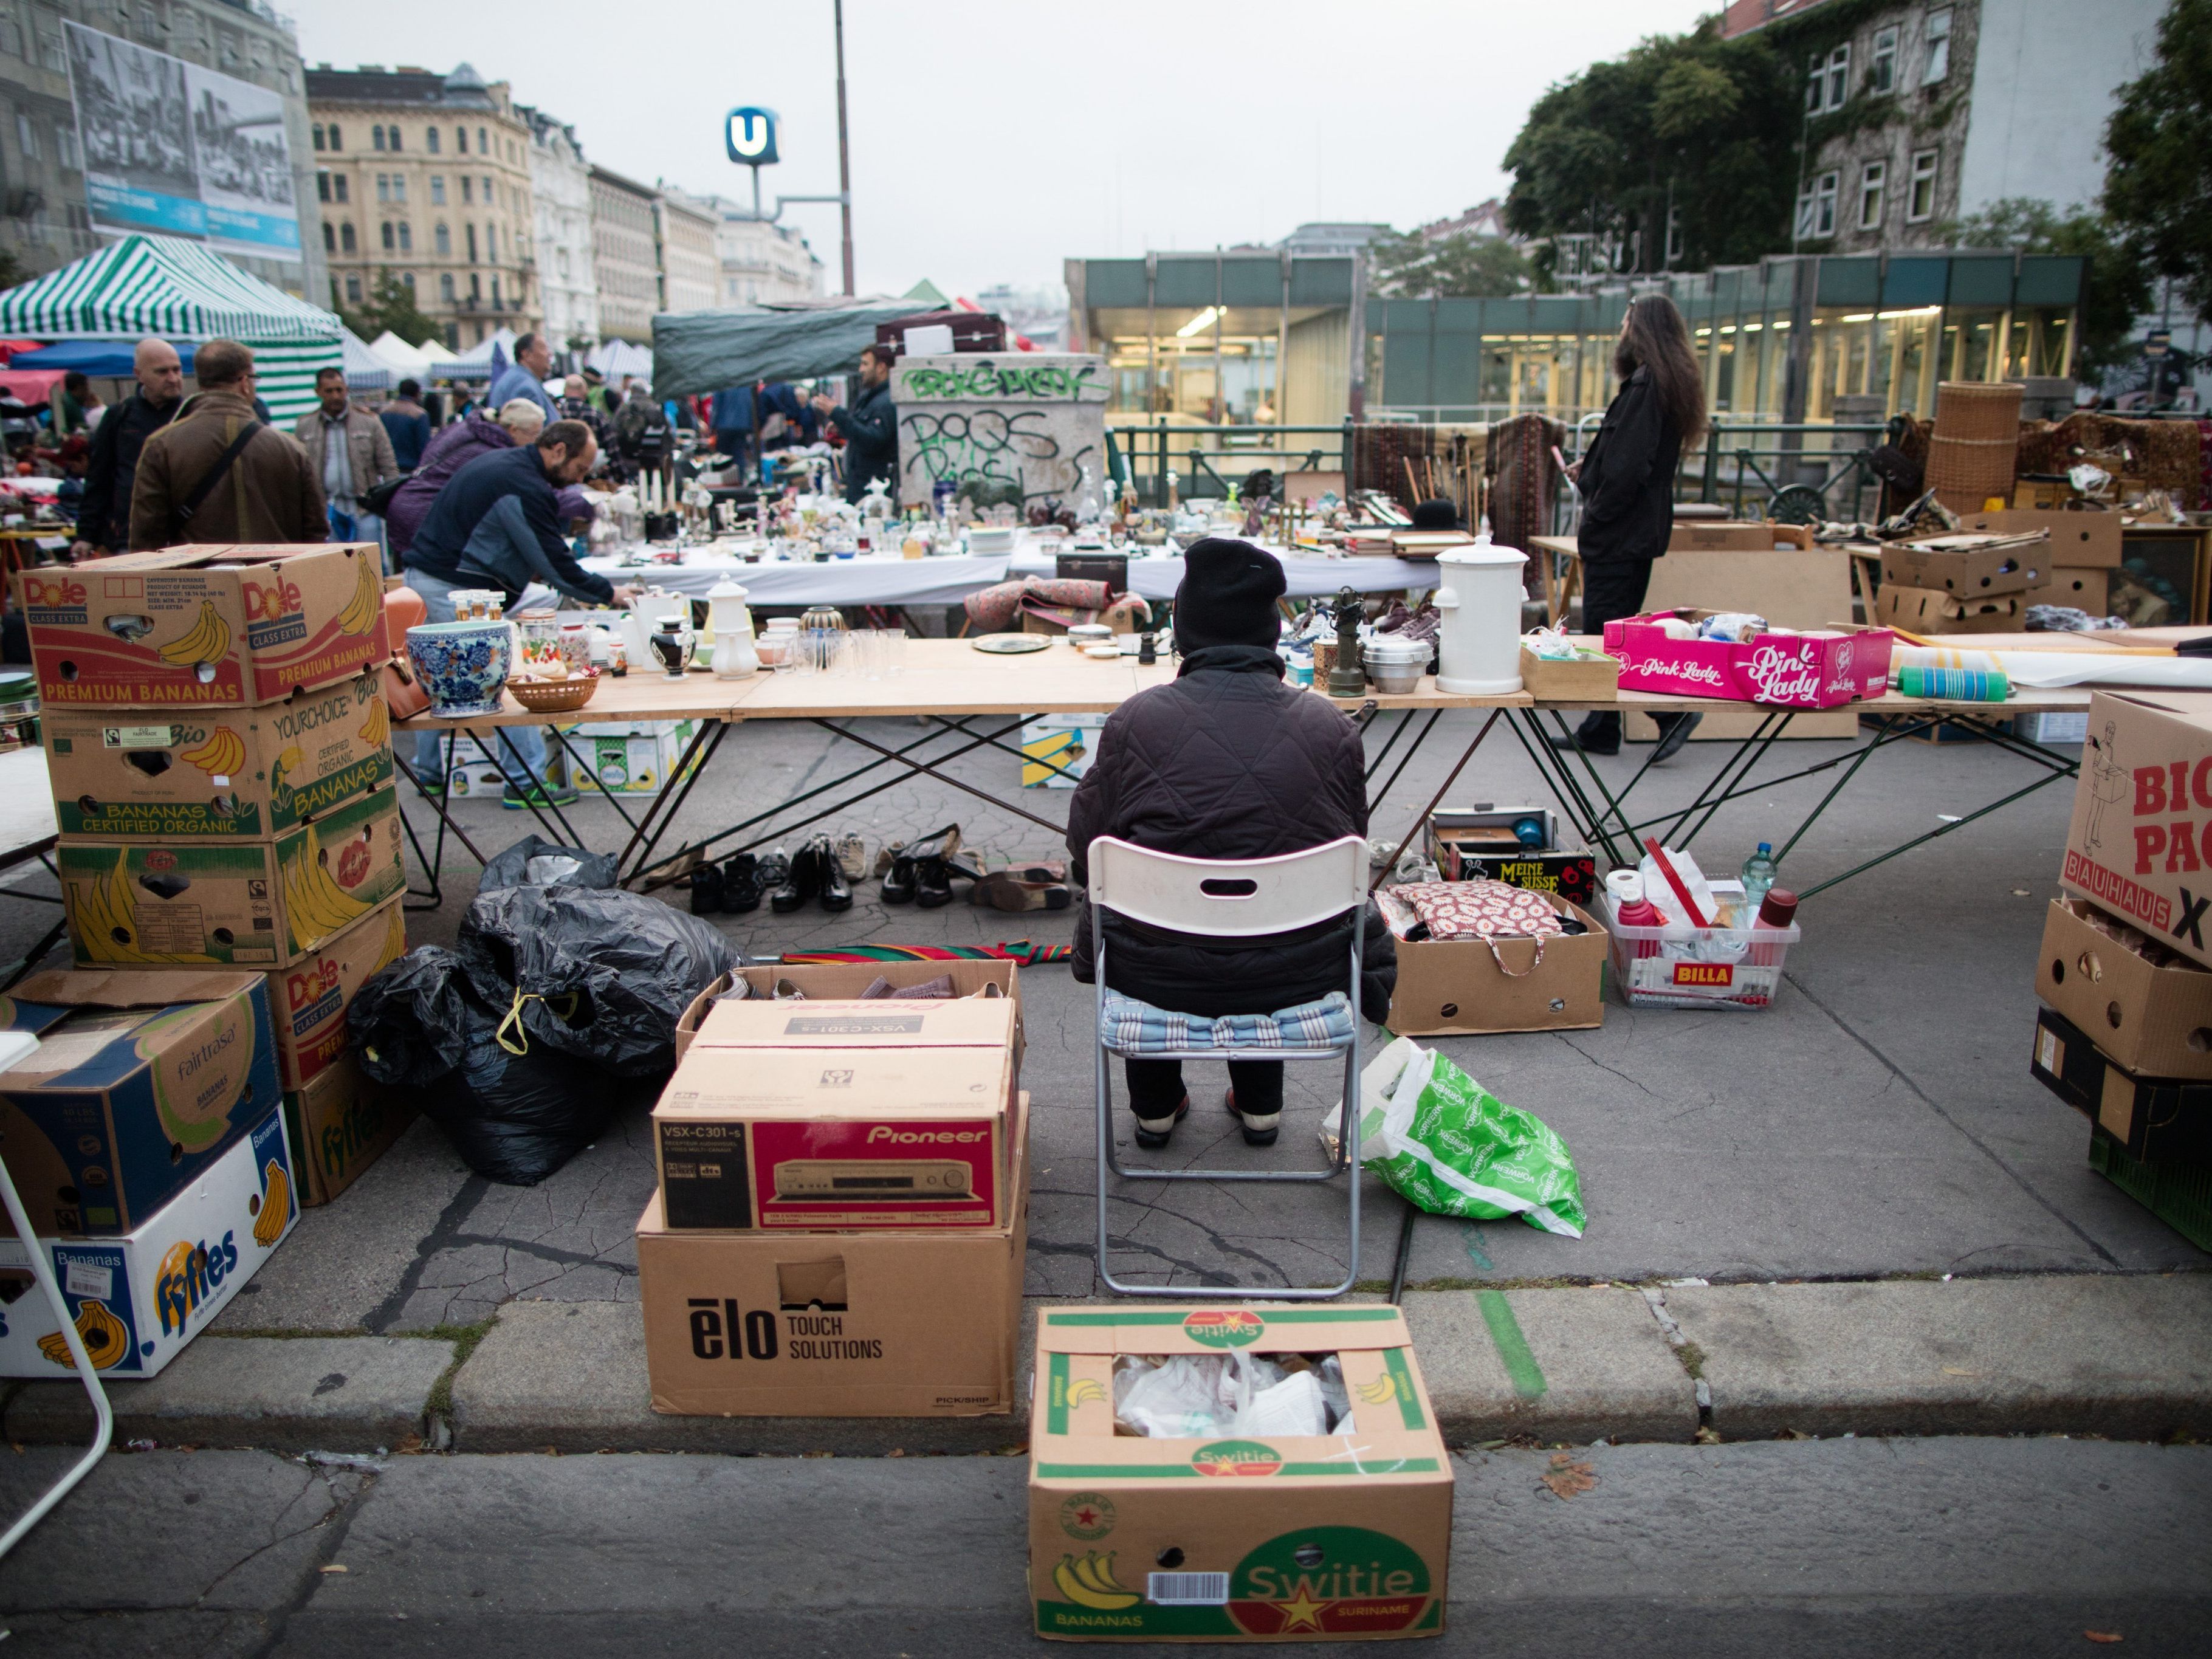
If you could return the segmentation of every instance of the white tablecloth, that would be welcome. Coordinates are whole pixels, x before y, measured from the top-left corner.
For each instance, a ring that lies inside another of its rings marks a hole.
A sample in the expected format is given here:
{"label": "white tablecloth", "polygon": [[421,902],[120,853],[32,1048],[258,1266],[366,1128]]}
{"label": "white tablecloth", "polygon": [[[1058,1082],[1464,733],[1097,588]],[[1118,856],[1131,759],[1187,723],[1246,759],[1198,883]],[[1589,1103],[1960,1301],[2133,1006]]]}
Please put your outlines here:
{"label": "white tablecloth", "polygon": [[916,560],[860,556],[817,562],[764,561],[755,564],[696,552],[682,565],[624,566],[611,557],[584,560],[584,567],[618,584],[637,584],[702,598],[726,575],[747,590],[751,606],[956,605],[975,591],[1006,579],[1009,560],[1006,555],[987,556],[951,556]]}
{"label": "white tablecloth", "polygon": [[[1407,561],[1381,557],[1326,558],[1309,554],[1291,554],[1279,547],[1267,548],[1284,566],[1287,596],[1293,598],[1334,596],[1347,585],[1365,594],[1408,588],[1431,589],[1438,585],[1437,566],[1431,561]],[[1131,556],[1128,565],[1129,590],[1151,602],[1171,599],[1184,574],[1184,562],[1181,556]],[[1025,545],[1017,550],[1007,574],[1052,576],[1055,567],[1053,554]]]}

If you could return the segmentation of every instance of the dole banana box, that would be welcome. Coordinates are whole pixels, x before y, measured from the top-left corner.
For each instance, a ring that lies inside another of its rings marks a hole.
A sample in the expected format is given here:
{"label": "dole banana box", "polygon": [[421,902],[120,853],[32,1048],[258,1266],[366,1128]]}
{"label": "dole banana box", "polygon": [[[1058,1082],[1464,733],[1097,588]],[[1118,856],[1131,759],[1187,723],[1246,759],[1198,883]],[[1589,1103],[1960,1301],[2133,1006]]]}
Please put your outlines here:
{"label": "dole banana box", "polygon": [[[270,1001],[275,1012],[282,1082],[287,1091],[307,1088],[325,1070],[343,1061],[347,1041],[346,1008],[366,981],[405,953],[406,939],[402,900],[394,896],[295,963],[269,975]],[[294,1139],[305,1164],[311,1162],[296,1133]]]}
{"label": "dole banana box", "polygon": [[1006,1124],[1018,1086],[1021,1048],[1017,1006],[1011,998],[972,996],[945,1000],[826,1000],[721,1001],[708,1009],[652,1115],[665,1224],[671,1231],[943,1230],[1002,1227],[1009,1211]]}
{"label": "dole banana box", "polygon": [[709,1233],[669,1231],[658,1194],[647,1204],[636,1233],[640,1293],[653,1409],[666,1414],[779,1417],[939,1417],[1001,1414],[1012,1411],[1024,1274],[1028,1197],[1027,1097],[1012,1111],[1008,1218],[998,1227],[963,1231]]}
{"label": "dole banana box", "polygon": [[[1047,1307],[1039,1310],[1030,1436],[1029,1585],[1037,1635],[1066,1641],[1318,1642],[1434,1636],[1444,1628],[1454,1475],[1401,1310],[1387,1305]],[[1352,1409],[1328,1436],[1161,1438],[1116,1434],[1114,1378],[1115,1356],[1207,1354],[1338,1355]]]}
{"label": "dole banana box", "polygon": [[60,1327],[32,1278],[30,1249],[46,1252],[88,1358],[102,1377],[150,1377],[161,1370],[208,1325],[284,1238],[301,1212],[281,1109],[260,1118],[150,1218],[120,1237],[95,1240],[0,1238],[0,1376],[47,1379],[67,1378],[75,1368]]}
{"label": "dole banana box", "polygon": [[341,1194],[398,1138],[417,1115],[410,1097],[368,1079],[350,1058],[342,1056],[319,1071],[304,1088],[283,1095],[288,1138],[295,1152],[299,1202],[308,1208],[327,1203]]}
{"label": "dole banana box", "polygon": [[131,840],[64,837],[56,854],[78,965],[289,967],[313,953],[405,888],[397,791],[387,786],[274,838],[248,842]]}
{"label": "dole banana box", "polygon": [[374,544],[314,544],[296,545],[189,545],[111,558],[85,565],[25,570],[16,578],[45,708],[88,706],[123,708],[250,707],[353,678],[389,659],[392,652],[384,614],[381,553]]}
{"label": "dole banana box", "polygon": [[375,676],[364,674],[330,687],[296,693],[281,702],[233,710],[52,708],[44,715],[43,736],[60,831],[65,836],[173,840],[243,840],[274,836],[391,782],[394,775],[388,712]]}
{"label": "dole banana box", "polygon": [[2144,691],[2119,694],[2093,692],[2061,876],[2063,887],[2199,963],[2212,964],[2212,693]]}
{"label": "dole banana box", "polygon": [[[34,975],[0,1000],[0,1028],[38,1036],[38,1051],[0,1075],[0,1146],[35,1230],[101,1237],[131,1232],[212,1167],[246,1130],[281,1104],[275,1037],[264,975],[211,969],[196,972],[67,971]],[[13,1235],[9,1219],[0,1212],[0,1235]]]}

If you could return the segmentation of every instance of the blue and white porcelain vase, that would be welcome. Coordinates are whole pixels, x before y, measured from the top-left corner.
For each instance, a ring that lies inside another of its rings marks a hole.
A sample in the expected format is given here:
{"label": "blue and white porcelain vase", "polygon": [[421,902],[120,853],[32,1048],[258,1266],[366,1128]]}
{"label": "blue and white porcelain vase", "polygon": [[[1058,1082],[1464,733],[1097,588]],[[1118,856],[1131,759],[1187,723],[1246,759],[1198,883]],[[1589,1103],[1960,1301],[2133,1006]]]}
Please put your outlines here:
{"label": "blue and white porcelain vase", "polygon": [[420,624],[407,630],[405,646],[420,682],[431,699],[431,713],[445,718],[495,714],[501,708],[501,692],[512,665],[513,635],[505,621],[473,621]]}

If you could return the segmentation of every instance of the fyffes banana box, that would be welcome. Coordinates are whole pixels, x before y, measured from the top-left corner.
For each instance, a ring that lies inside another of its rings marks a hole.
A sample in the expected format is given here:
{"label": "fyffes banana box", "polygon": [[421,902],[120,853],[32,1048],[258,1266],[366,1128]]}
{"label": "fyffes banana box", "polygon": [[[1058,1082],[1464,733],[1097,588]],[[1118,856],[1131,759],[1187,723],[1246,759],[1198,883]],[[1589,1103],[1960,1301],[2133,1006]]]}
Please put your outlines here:
{"label": "fyffes banana box", "polygon": [[307,1208],[328,1203],[343,1191],[399,1137],[417,1115],[413,1102],[400,1091],[374,1083],[349,1058],[341,1056],[319,1072],[303,1089],[283,1095],[288,1137],[295,1152],[299,1202]]}
{"label": "fyffes banana box", "polygon": [[68,567],[44,567],[21,572],[17,580],[45,708],[89,706],[120,708],[250,707],[355,677],[392,654],[384,612],[381,552],[374,544],[313,544],[296,545],[188,545]]}
{"label": "fyffes banana box", "polygon": [[46,1255],[88,1360],[103,1378],[152,1376],[165,1368],[218,1314],[288,1235],[301,1211],[282,1110],[270,1110],[151,1217],[120,1237],[94,1240],[0,1238],[0,1376],[16,1378],[66,1379],[75,1369],[65,1336],[30,1273],[32,1248]]}
{"label": "fyffes banana box", "polygon": [[342,805],[276,838],[247,842],[130,840],[64,836],[56,854],[77,964],[81,966],[290,967],[404,890],[401,823],[396,791],[388,786]]}
{"label": "fyffes banana box", "polygon": [[[37,974],[0,999],[0,1029],[29,1033],[40,1040],[36,1053],[0,1075],[0,1146],[35,1229],[102,1237],[130,1232],[210,1168],[241,1134],[281,1103],[276,1042],[265,975],[216,969],[196,972],[68,971]],[[13,1231],[0,1212],[0,1236]]]}
{"label": "fyffes banana box", "polygon": [[[1434,1636],[1444,1629],[1454,1474],[1400,1309],[1385,1305],[1256,1305],[1049,1307],[1040,1310],[1030,1433],[1029,1582],[1037,1635],[1065,1641],[1322,1642]],[[1329,1435],[1166,1438],[1116,1433],[1114,1372],[1116,1356],[1231,1355],[1337,1355],[1352,1410]]]}
{"label": "fyffes banana box", "polygon": [[45,714],[43,736],[60,831],[71,836],[237,840],[273,836],[392,781],[390,715],[375,675],[363,674],[334,686],[296,693],[283,702],[244,709],[105,709],[58,708]]}

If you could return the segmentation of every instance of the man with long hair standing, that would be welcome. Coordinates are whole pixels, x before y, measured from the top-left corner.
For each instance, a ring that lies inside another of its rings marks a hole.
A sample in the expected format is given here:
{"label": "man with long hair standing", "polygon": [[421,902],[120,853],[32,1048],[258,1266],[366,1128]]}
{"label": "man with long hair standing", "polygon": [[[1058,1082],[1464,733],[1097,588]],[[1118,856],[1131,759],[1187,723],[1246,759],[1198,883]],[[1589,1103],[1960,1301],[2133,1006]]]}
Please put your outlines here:
{"label": "man with long hair standing", "polygon": [[[1626,307],[1613,362],[1622,383],[1590,447],[1571,471],[1584,501],[1577,541],[1583,569],[1583,632],[1600,635],[1606,622],[1638,614],[1644,605],[1654,560],[1664,555],[1672,532],[1674,480],[1680,453],[1703,434],[1705,425],[1705,389],[1685,320],[1671,298],[1655,293],[1638,296]],[[1592,713],[1573,735],[1552,738],[1555,746],[1603,755],[1618,754],[1623,730],[1619,713]],[[1662,734],[1654,761],[1664,761],[1678,752],[1702,718],[1701,714],[1655,714]]]}

